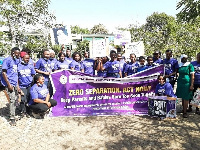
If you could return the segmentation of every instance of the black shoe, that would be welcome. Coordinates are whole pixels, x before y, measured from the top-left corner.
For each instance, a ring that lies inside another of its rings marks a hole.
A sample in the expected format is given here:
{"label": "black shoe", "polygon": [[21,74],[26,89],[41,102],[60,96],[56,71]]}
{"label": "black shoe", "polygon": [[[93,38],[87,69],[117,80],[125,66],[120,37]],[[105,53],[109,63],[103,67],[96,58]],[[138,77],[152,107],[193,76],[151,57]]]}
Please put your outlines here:
{"label": "black shoe", "polygon": [[187,113],[184,113],[183,116],[183,118],[188,118],[188,117]]}
{"label": "black shoe", "polygon": [[187,109],[187,112],[192,112],[192,108],[188,108],[190,109]]}
{"label": "black shoe", "polygon": [[200,111],[197,111],[194,113],[200,115]]}
{"label": "black shoe", "polygon": [[177,113],[183,113],[183,110],[179,110],[181,111],[177,111]]}
{"label": "black shoe", "polygon": [[16,126],[16,122],[15,119],[10,119],[10,125],[12,126]]}

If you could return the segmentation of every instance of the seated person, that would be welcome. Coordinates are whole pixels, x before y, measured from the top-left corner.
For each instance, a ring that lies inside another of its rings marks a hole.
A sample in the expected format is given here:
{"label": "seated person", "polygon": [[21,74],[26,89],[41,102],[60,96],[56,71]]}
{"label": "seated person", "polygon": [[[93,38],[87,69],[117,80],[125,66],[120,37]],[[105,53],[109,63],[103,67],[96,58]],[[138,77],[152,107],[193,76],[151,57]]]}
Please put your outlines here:
{"label": "seated person", "polygon": [[165,96],[172,97],[176,97],[176,96],[173,91],[172,85],[170,83],[166,83],[165,79],[163,75],[159,75],[158,78],[159,85],[158,83],[155,90],[156,97],[157,96]]}
{"label": "seated person", "polygon": [[[36,74],[34,77],[34,84],[31,88],[30,90],[30,94],[31,98],[29,102],[29,108],[33,111],[33,115],[34,117],[40,119],[38,118],[43,118],[46,111],[51,107],[53,107],[57,105],[57,101],[50,99],[49,91],[44,83],[44,76],[43,78],[42,74]],[[39,115],[41,116],[38,116]]]}

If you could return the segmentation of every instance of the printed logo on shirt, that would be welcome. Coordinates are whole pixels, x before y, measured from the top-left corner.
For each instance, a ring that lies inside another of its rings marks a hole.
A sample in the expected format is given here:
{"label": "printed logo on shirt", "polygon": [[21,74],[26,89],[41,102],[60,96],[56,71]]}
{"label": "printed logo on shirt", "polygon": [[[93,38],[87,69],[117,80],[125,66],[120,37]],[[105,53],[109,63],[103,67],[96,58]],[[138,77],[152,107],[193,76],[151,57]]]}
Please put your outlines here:
{"label": "printed logo on shirt", "polygon": [[171,69],[171,64],[166,64],[164,65],[166,70],[167,68],[168,70]]}
{"label": "printed logo on shirt", "polygon": [[20,70],[20,73],[22,77],[32,76],[31,75],[31,70],[30,69],[26,69],[24,70]]}
{"label": "printed logo on shirt", "polygon": [[85,62],[86,67],[92,67],[93,65],[93,63],[91,62]]}
{"label": "printed logo on shirt", "polygon": [[118,70],[118,69],[120,65],[118,64],[113,64],[112,66],[113,70]]}
{"label": "printed logo on shirt", "polygon": [[160,89],[159,88],[158,93],[163,94],[165,93],[165,89]]}
{"label": "printed logo on shirt", "polygon": [[60,68],[63,69],[68,69],[70,67],[67,65],[60,65]]}
{"label": "printed logo on shirt", "polygon": [[17,72],[17,65],[13,65],[13,71],[16,72]]}
{"label": "printed logo on shirt", "polygon": [[194,69],[196,73],[200,73],[200,67],[196,66],[194,66]]}
{"label": "printed logo on shirt", "polygon": [[48,89],[43,89],[40,91],[38,92],[45,97],[46,97],[49,92],[48,93]]}
{"label": "printed logo on shirt", "polygon": [[51,64],[44,64],[45,69],[49,72],[51,72]]}

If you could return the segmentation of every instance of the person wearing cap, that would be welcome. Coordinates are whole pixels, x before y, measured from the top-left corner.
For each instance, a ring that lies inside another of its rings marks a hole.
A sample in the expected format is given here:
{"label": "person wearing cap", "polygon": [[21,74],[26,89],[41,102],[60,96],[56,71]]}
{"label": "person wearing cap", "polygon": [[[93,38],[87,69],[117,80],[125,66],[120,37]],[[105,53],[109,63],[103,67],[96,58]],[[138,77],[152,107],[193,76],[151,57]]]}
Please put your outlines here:
{"label": "person wearing cap", "polygon": [[18,100],[18,93],[21,93],[21,91],[18,84],[18,80],[17,67],[19,63],[20,51],[21,50],[17,47],[15,47],[11,49],[11,56],[8,57],[3,60],[2,68],[2,72],[1,81],[2,85],[5,86],[5,89],[9,97],[10,113],[10,125],[15,126],[16,124],[15,116],[16,104]]}
{"label": "person wearing cap", "polygon": [[193,92],[194,86],[194,69],[193,65],[188,62],[187,61],[188,56],[184,54],[182,54],[181,57],[181,64],[180,62],[178,71],[179,75],[177,81],[177,85],[176,94],[178,98],[182,98],[183,112],[183,117],[185,118],[189,117],[187,115],[187,110],[190,98],[191,100],[193,96],[192,90]]}
{"label": "person wearing cap", "polygon": [[162,64],[164,64],[165,68],[165,76],[166,80],[169,80],[169,82],[172,86],[174,89],[174,86],[176,79],[177,72],[179,67],[178,65],[178,61],[175,59],[170,57],[172,57],[172,50],[168,49],[167,51],[166,49],[165,55],[166,53],[166,57],[163,61]]}
{"label": "person wearing cap", "polygon": [[[195,72],[194,77],[194,85],[193,96],[195,91],[196,92],[197,89],[200,88],[200,51],[196,56],[196,61],[191,62],[191,63],[194,67]],[[200,112],[198,107],[196,107],[196,112],[195,113],[200,115]],[[192,107],[193,106],[189,105],[189,111],[192,111]]]}
{"label": "person wearing cap", "polygon": [[160,58],[161,54],[161,52],[159,51],[155,51],[153,54],[153,63],[155,64],[159,64],[157,65],[162,64],[162,59]]}
{"label": "person wearing cap", "polygon": [[22,118],[25,114],[28,118],[29,116],[28,108],[27,106],[30,95],[30,91],[32,80],[33,82],[33,77],[36,73],[33,65],[29,64],[29,61],[30,57],[25,51],[24,53],[20,53],[23,54],[25,53],[25,55],[20,55],[22,56],[22,60],[21,61],[18,65],[18,70],[17,68],[18,76],[18,80],[19,88],[22,90],[21,95],[21,100],[20,105]]}
{"label": "person wearing cap", "polygon": [[34,62],[31,57],[31,50],[25,47],[26,48],[23,48],[20,54],[20,58],[21,56],[20,61],[21,61],[24,55],[27,54],[30,56],[29,61],[28,63],[33,66],[34,66]]}

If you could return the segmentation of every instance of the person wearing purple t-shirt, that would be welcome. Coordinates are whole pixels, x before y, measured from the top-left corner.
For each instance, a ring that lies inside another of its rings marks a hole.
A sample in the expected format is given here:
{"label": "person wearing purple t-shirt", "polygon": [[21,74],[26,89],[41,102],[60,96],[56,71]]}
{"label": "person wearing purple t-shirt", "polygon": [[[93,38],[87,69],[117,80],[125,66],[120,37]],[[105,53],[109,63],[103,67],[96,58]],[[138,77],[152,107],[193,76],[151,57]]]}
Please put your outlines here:
{"label": "person wearing purple t-shirt", "polygon": [[73,57],[73,61],[69,64],[69,68],[72,70],[74,70],[84,72],[83,66],[81,60],[81,54],[78,52],[74,52],[72,56]]}
{"label": "person wearing purple t-shirt", "polygon": [[42,74],[44,76],[45,80],[45,85],[48,86],[49,80],[49,76],[52,70],[51,67],[51,63],[49,59],[50,58],[50,54],[49,50],[45,49],[44,51],[43,49],[43,57],[39,59],[36,63],[35,68],[36,72]]}
{"label": "person wearing purple t-shirt", "polygon": [[68,48],[67,47],[65,60],[70,64],[73,60],[73,58],[71,56],[71,50]]}
{"label": "person wearing purple t-shirt", "polygon": [[59,59],[54,66],[54,70],[68,69],[69,69],[69,65],[68,61],[65,60],[65,53],[61,52],[58,54]]}
{"label": "person wearing purple t-shirt", "polygon": [[161,52],[159,51],[155,51],[153,54],[153,62],[154,64],[158,64],[159,65],[163,63],[162,59],[160,58],[161,54]]}
{"label": "person wearing purple t-shirt", "polygon": [[131,62],[126,65],[125,72],[125,77],[126,77],[133,74],[137,73],[137,69],[139,66],[138,62],[137,64],[136,61],[136,56],[133,52],[131,55],[130,53],[130,58]]}
{"label": "person wearing purple t-shirt", "polygon": [[166,59],[164,59],[162,64],[164,64],[165,68],[165,78],[168,78],[169,80],[169,82],[172,86],[174,89],[175,80],[176,82],[177,72],[179,67],[178,62],[176,59],[170,57],[172,57],[172,50],[168,50],[170,49],[166,50],[165,55],[166,53]]}
{"label": "person wearing purple t-shirt", "polygon": [[[194,67],[195,74],[194,75],[194,85],[193,96],[195,91],[196,92],[197,89],[200,88],[200,53],[198,53],[196,57],[196,61],[191,62],[191,63]],[[196,107],[196,114],[199,114],[200,116],[200,112],[198,107]],[[190,105],[189,107],[189,111],[191,111],[192,110],[192,106]]]}
{"label": "person wearing purple t-shirt", "polygon": [[147,59],[146,69],[152,68],[152,67],[156,66],[153,62],[153,57],[152,56],[148,56]]}
{"label": "person wearing purple t-shirt", "polygon": [[44,76],[43,78],[42,74],[36,74],[34,77],[34,84],[31,88],[30,91],[30,95],[31,97],[29,101],[29,106],[33,113],[32,113],[35,118],[39,119],[43,118],[46,111],[51,107],[53,107],[57,105],[57,101],[50,99],[50,95],[46,85],[44,83]]}
{"label": "person wearing purple t-shirt", "polygon": [[109,61],[109,59],[106,55],[105,57],[98,58],[96,62],[97,66],[96,64],[97,68],[96,66],[97,74],[97,76],[100,77],[107,77],[107,70],[105,70],[101,71],[100,64],[101,61],[103,65],[108,61]]}
{"label": "person wearing purple t-shirt", "polygon": [[100,65],[99,63],[101,70],[102,71],[107,70],[107,77],[120,78],[122,78],[122,74],[120,68],[120,64],[118,60],[117,62],[117,55],[116,51],[112,51],[111,50],[110,55],[111,60],[106,62],[103,66],[103,64],[100,60]]}
{"label": "person wearing purple t-shirt", "polygon": [[170,83],[166,83],[165,79],[163,75],[159,75],[158,78],[159,85],[158,83],[155,90],[155,91],[156,96],[165,96],[172,97],[176,97],[176,96],[173,91],[173,89]]}
{"label": "person wearing purple t-shirt", "polygon": [[119,61],[120,65],[120,69],[122,73],[122,77],[125,77],[125,73],[124,73],[126,65],[127,65],[125,61],[122,57],[122,55],[119,51],[117,54],[117,61]]}
{"label": "person wearing purple t-shirt", "polygon": [[22,91],[21,93],[22,97],[21,95],[21,100],[20,104],[22,116],[25,115],[28,117],[28,108],[26,107],[30,96],[30,90],[31,84],[33,80],[33,77],[36,73],[34,68],[33,65],[29,64],[29,60],[30,56],[27,54],[25,54],[22,59],[20,63],[18,65],[18,70],[17,68],[18,76],[18,82],[19,86]]}
{"label": "person wearing purple t-shirt", "polygon": [[16,124],[15,115],[16,105],[18,98],[18,93],[21,93],[21,91],[18,85],[18,81],[17,66],[19,62],[20,50],[18,47],[15,47],[11,49],[11,56],[8,57],[3,60],[2,68],[2,72],[1,81],[2,85],[5,86],[6,91],[9,97],[10,111],[10,125],[15,126]]}
{"label": "person wearing purple t-shirt", "polygon": [[94,67],[95,63],[94,59],[90,59],[89,56],[89,52],[85,52],[84,55],[85,58],[82,62],[83,67],[84,71],[84,73],[91,75],[95,75]]}
{"label": "person wearing purple t-shirt", "polygon": [[57,63],[57,59],[55,57],[55,52],[52,50],[50,50],[50,56],[49,61],[50,59],[51,69],[53,70],[56,63]]}
{"label": "person wearing purple t-shirt", "polygon": [[144,56],[140,56],[139,59],[139,65],[137,69],[137,72],[143,71],[143,70],[147,69],[146,65],[145,64],[145,57]]}
{"label": "person wearing purple t-shirt", "polygon": [[[32,53],[31,55],[31,50],[25,47],[24,47],[21,52],[22,54],[22,52],[26,52],[30,57],[29,60],[29,64],[33,66],[34,66],[34,63],[31,57]],[[22,58],[22,57],[21,56],[21,58]],[[21,59],[20,58],[20,60],[21,60]]]}

